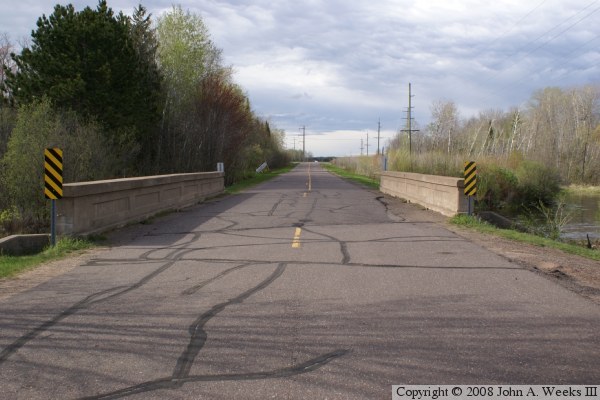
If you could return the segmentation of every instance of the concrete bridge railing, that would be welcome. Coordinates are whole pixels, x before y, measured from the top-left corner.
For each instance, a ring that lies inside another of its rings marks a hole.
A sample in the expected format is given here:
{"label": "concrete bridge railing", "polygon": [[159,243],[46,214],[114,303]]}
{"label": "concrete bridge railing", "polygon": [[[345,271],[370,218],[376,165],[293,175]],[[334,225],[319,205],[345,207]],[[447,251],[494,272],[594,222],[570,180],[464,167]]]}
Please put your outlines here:
{"label": "concrete bridge railing", "polygon": [[63,198],[57,201],[57,234],[62,235],[77,235],[88,234],[122,226],[128,223],[140,221],[161,211],[178,209],[193,205],[224,192],[224,174],[220,172],[208,172],[206,173],[191,173],[130,178],[65,184],[63,188]]}
{"label": "concrete bridge railing", "polygon": [[418,204],[447,216],[453,216],[457,214],[468,212],[468,198],[464,194],[464,179],[460,178],[448,177],[402,172],[393,172],[387,171],[381,173],[380,191],[395,197],[399,197]]}

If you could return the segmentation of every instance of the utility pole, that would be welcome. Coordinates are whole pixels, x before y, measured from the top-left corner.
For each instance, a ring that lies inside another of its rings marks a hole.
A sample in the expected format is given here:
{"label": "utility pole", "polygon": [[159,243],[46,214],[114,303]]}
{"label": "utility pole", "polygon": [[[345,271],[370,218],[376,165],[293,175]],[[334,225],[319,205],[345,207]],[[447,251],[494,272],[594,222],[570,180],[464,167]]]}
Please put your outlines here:
{"label": "utility pole", "polygon": [[295,146],[296,141],[296,137],[294,135],[293,138],[293,148],[295,152],[296,148],[296,144]]}
{"label": "utility pole", "polygon": [[377,142],[377,155],[381,154],[380,153],[380,130],[381,126],[380,119],[379,117],[378,123],[378,127]]}
{"label": "utility pole", "polygon": [[408,109],[407,110],[407,129],[401,131],[404,132],[408,132],[409,138],[409,155],[413,154],[412,153],[412,134],[413,132],[417,132],[420,130],[413,130],[412,127],[412,119],[413,119],[411,114],[413,108],[411,103],[412,101],[412,97],[414,97],[411,93],[411,83],[409,83]]}
{"label": "utility pole", "polygon": [[369,135],[367,130],[366,150],[366,154],[368,157],[369,153]]}
{"label": "utility pole", "polygon": [[361,137],[361,148],[360,146],[361,152],[361,156],[363,155],[363,151],[364,147],[363,144],[363,140]]}
{"label": "utility pole", "polygon": [[303,132],[303,144],[302,157],[302,161],[306,161],[305,154],[305,126],[303,126],[300,128]]}

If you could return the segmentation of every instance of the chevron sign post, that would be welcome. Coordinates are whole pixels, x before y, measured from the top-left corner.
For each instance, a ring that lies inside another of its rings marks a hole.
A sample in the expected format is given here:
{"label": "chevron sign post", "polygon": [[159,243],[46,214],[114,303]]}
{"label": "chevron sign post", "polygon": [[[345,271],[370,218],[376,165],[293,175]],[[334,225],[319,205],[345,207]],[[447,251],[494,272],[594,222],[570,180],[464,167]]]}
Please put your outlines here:
{"label": "chevron sign post", "polygon": [[56,219],[56,205],[55,200],[63,198],[63,151],[59,148],[46,148],[44,152],[44,194],[46,198],[51,200],[51,245],[55,247],[56,241],[56,229],[55,225]]}
{"label": "chevron sign post", "polygon": [[477,177],[476,162],[470,161],[465,163],[464,174],[464,193],[468,198],[468,215],[472,215],[473,208],[472,205],[473,196],[475,196],[477,191]]}

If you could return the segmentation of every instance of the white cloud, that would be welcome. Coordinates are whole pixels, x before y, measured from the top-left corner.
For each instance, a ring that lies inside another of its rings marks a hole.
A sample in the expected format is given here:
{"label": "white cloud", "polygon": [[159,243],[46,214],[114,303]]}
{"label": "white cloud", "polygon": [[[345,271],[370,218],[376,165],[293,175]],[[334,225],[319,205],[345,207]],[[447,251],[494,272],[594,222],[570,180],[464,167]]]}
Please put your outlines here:
{"label": "white cloud", "polygon": [[[409,82],[413,84],[415,118],[423,127],[429,120],[429,105],[436,99],[453,100],[465,117],[482,110],[507,107],[525,102],[534,90],[552,85],[574,85],[597,81],[600,64],[600,25],[596,23],[600,14],[600,5],[589,0],[538,0],[531,2],[508,0],[485,2],[478,0],[343,0],[278,1],[266,0],[178,0],[182,7],[203,16],[216,45],[222,48],[225,62],[234,66],[236,79],[247,92],[256,111],[272,119],[277,126],[297,135],[298,126],[306,125],[322,139],[313,139],[316,154],[348,152],[355,154],[360,151],[360,133],[375,129],[379,116],[385,128],[393,132],[402,126]],[[24,0],[18,3],[0,4],[0,26],[15,38],[28,34],[41,13],[51,13],[56,0]],[[141,0],[155,15],[171,8],[172,0]],[[129,13],[139,0],[109,0],[109,7]],[[74,0],[77,9],[87,5],[95,7],[96,1]],[[347,150],[341,137],[352,136],[358,137]]]}

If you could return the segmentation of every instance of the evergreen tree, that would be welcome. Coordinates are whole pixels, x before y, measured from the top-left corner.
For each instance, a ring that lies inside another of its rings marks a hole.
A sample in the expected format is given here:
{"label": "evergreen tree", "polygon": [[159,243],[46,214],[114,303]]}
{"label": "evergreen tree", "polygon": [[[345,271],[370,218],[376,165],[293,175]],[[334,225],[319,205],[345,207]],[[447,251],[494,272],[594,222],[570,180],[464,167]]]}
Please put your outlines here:
{"label": "evergreen tree", "polygon": [[147,9],[140,4],[135,10],[131,19],[130,34],[137,56],[138,67],[140,72],[138,86],[145,89],[147,94],[145,101],[148,113],[145,126],[138,126],[145,134],[142,146],[142,163],[141,167],[146,173],[157,172],[156,160],[158,156],[158,148],[160,144],[160,135],[158,124],[163,102],[162,91],[162,77],[157,62],[158,41],[156,35],[156,31],[152,26],[151,14],[147,14]]}
{"label": "evergreen tree", "polygon": [[8,74],[5,83],[17,104],[25,104],[45,96],[49,98],[55,106],[73,110],[84,116],[96,119],[112,133],[134,129],[138,142],[143,143],[150,127],[158,121],[159,115],[157,102],[160,82],[152,55],[157,45],[149,45],[152,34],[149,21],[142,7],[138,8],[133,22],[121,13],[115,15],[105,0],[100,0],[95,10],[88,7],[77,13],[72,5],[56,5],[52,15],[39,17],[36,30],[32,32],[32,46],[23,50],[20,55],[12,55],[17,67],[17,72]]}

